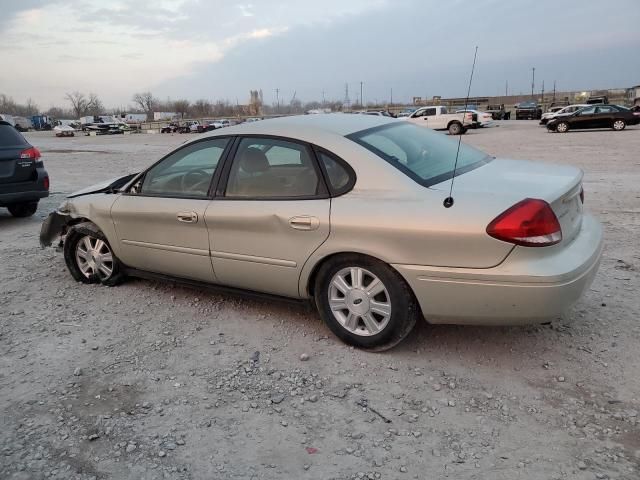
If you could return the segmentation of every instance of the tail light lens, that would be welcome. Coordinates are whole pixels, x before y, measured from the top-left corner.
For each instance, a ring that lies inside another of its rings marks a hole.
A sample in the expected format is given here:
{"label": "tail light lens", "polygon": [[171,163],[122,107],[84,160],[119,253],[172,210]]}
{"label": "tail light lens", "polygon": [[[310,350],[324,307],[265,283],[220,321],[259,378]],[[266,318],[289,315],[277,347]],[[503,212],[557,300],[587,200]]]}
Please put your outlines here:
{"label": "tail light lens", "polygon": [[35,161],[41,157],[41,153],[38,149],[34,147],[31,147],[22,151],[21,150],[20,157],[22,159],[31,159]]}
{"label": "tail light lens", "polygon": [[45,177],[43,181],[44,188],[49,191],[50,183],[49,177]]}
{"label": "tail light lens", "polygon": [[489,235],[500,240],[518,245],[536,247],[549,246],[559,243],[562,239],[561,227],[555,214],[547,202],[539,199],[532,199],[528,198],[514,205],[494,219],[488,226],[486,230]]}

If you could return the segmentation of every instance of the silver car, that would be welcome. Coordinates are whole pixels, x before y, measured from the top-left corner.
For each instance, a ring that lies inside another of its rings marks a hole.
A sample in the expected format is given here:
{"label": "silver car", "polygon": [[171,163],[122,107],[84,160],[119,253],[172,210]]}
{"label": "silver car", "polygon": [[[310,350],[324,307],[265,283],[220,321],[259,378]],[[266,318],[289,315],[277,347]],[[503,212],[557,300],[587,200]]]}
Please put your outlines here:
{"label": "silver car", "polygon": [[522,324],[548,321],[576,302],[593,280],[600,261],[603,242],[601,225],[583,210],[582,172],[578,168],[496,158],[462,144],[456,165],[452,201],[449,196],[458,143],[431,130],[379,116],[333,114],[281,118],[222,129],[187,142],[144,171],[74,193],[42,224],[41,243],[48,246],[61,234],[66,264],[75,280],[115,285],[128,275],[178,279],[191,284],[205,284],[313,301],[329,328],[346,343],[374,351],[392,347],[408,335],[417,320],[424,317],[428,322],[485,325]]}

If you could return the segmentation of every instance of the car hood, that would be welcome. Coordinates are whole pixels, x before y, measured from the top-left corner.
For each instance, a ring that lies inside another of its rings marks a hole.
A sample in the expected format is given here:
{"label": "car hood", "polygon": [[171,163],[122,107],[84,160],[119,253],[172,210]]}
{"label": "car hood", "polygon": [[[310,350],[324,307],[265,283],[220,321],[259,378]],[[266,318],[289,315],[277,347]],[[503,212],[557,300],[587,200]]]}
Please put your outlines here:
{"label": "car hood", "polygon": [[68,195],[67,198],[72,198],[95,193],[110,193],[122,187],[135,177],[139,173],[135,173],[120,177],[114,178],[82,189],[74,192]]}

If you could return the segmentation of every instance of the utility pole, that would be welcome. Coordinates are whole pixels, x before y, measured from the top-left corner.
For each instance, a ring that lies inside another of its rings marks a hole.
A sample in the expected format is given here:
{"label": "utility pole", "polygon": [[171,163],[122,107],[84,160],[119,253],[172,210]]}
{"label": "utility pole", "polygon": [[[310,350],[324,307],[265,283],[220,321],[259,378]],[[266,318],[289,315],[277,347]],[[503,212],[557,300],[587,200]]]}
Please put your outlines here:
{"label": "utility pole", "polygon": [[544,105],[544,79],[542,83],[541,96],[541,104]]}
{"label": "utility pole", "polygon": [[556,80],[554,80],[553,89],[553,102],[555,102],[556,98]]}
{"label": "utility pole", "polygon": [[364,107],[363,96],[363,83],[361,80],[360,85],[360,101],[361,107]]}
{"label": "utility pole", "polygon": [[279,88],[277,88],[275,89],[277,100],[277,106],[276,113],[279,113]]}
{"label": "utility pole", "polygon": [[345,93],[344,104],[348,106],[350,106],[349,89],[348,83],[345,83]]}
{"label": "utility pole", "polygon": [[505,97],[509,96],[508,95],[508,80],[506,80],[505,83]]}
{"label": "utility pole", "polygon": [[393,106],[393,88],[391,88],[390,91],[390,106]]}
{"label": "utility pole", "polygon": [[532,78],[531,95],[533,101],[534,94],[535,76],[535,67],[532,67]]}

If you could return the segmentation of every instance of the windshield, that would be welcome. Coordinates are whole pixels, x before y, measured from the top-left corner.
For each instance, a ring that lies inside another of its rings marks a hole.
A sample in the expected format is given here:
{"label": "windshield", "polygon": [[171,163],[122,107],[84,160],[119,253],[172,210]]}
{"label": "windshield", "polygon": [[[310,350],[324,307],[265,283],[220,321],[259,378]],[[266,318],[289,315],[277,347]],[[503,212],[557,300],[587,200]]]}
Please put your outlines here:
{"label": "windshield", "polygon": [[[432,130],[405,122],[401,122],[377,127],[350,134],[348,138],[362,145],[394,166],[422,185],[427,187],[452,178],[458,143],[443,134],[437,133]],[[485,164],[492,159],[485,153],[467,145],[460,144],[456,176]]]}

